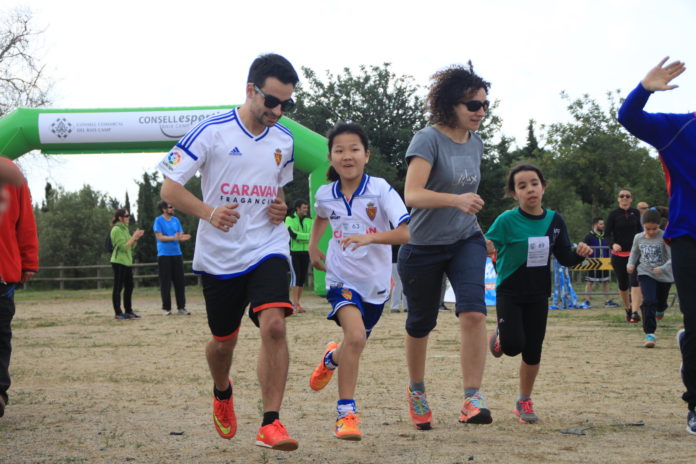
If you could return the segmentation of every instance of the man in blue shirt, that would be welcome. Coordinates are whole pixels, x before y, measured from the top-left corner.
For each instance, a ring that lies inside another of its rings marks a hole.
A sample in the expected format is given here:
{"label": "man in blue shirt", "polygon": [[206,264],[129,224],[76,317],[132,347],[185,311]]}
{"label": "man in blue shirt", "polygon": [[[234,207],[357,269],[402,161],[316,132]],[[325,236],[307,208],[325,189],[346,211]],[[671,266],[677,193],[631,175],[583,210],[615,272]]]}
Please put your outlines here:
{"label": "man in blue shirt", "polygon": [[186,309],[183,258],[179,242],[189,240],[192,235],[183,233],[183,229],[179,220],[174,215],[174,207],[162,200],[157,206],[163,214],[155,219],[153,227],[157,241],[158,263],[163,316],[171,316],[171,302],[170,289],[173,282],[175,292],[178,314],[185,315],[191,314]]}

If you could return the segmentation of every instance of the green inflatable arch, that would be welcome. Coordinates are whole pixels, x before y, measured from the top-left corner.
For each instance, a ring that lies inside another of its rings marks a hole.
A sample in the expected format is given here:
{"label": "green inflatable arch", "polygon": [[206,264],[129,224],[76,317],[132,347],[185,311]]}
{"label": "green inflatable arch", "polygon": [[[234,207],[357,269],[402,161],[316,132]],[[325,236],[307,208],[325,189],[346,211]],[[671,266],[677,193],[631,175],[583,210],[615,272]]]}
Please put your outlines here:
{"label": "green inflatable arch", "polygon": [[[19,108],[0,119],[0,154],[13,159],[37,148],[46,154],[63,154],[168,152],[173,146],[192,126],[209,117],[229,111],[237,105],[228,106],[107,109],[39,109]],[[328,166],[326,138],[284,116],[280,122],[293,133],[295,145],[295,164],[297,168],[309,174],[310,205],[314,204],[314,195],[319,186],[326,183],[325,173]],[[314,289],[317,294],[325,294],[324,273],[314,270]],[[326,250],[329,234],[324,235],[321,245]]]}

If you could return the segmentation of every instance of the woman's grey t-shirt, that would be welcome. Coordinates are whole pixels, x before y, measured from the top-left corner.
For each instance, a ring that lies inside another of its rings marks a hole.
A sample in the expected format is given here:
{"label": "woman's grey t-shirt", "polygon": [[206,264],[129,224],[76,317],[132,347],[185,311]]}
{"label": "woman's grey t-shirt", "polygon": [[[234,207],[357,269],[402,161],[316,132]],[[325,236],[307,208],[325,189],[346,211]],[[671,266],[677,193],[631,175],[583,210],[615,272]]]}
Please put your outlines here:
{"label": "woman's grey t-shirt", "polygon": [[[424,189],[442,193],[459,194],[476,193],[480,182],[480,165],[483,153],[483,142],[476,133],[470,132],[469,140],[465,143],[457,143],[433,127],[429,126],[417,132],[410,143],[405,156],[407,162],[413,157],[421,157],[433,166]],[[413,208],[409,225],[410,235],[410,244],[419,245],[442,245],[451,244],[471,236],[480,230],[476,217],[453,207],[427,209]]]}

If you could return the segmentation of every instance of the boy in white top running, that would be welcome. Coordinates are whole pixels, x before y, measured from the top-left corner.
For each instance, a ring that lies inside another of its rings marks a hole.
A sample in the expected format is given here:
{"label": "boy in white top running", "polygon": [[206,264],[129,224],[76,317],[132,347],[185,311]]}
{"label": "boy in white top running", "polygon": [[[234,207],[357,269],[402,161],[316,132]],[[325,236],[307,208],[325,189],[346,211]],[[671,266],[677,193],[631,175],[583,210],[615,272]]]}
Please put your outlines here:
{"label": "boy in white top running", "polygon": [[[289,235],[283,224],[287,209],[282,187],[292,180],[293,154],[293,139],[290,131],[278,123],[279,118],[295,104],[291,97],[299,77],[290,62],[276,53],[259,56],[252,64],[246,87],[246,102],[232,111],[205,120],[182,138],[158,166],[165,178],[160,197],[178,209],[200,218],[192,270],[202,275],[208,322],[213,336],[206,346],[206,356],[214,384],[214,424],[222,438],[232,438],[237,430],[229,374],[242,316],[248,304],[250,318],[260,328],[261,344],[258,367],[265,416],[255,442],[259,446],[288,451],[297,449],[298,441],[290,437],[278,417],[287,377],[289,360],[284,318],[293,313],[288,294],[289,280]],[[197,171],[201,173],[203,202],[197,198],[183,186]]]}

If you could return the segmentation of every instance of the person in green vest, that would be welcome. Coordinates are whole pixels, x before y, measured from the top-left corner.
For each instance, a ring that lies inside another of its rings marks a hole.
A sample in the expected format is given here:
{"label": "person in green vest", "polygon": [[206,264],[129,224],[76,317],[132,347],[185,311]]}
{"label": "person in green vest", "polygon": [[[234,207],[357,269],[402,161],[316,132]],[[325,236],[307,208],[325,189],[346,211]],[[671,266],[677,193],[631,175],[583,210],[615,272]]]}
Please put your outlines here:
{"label": "person in green vest", "polygon": [[[139,319],[141,318],[134,312],[132,306],[133,278],[132,268],[133,262],[132,251],[138,240],[145,232],[141,229],[137,229],[131,237],[128,227],[130,216],[129,211],[121,208],[116,210],[112,222],[112,228],[110,234],[113,249],[110,261],[114,272],[114,282],[112,296],[112,301],[116,320]],[[123,304],[125,311],[121,311],[121,291],[123,291]]]}
{"label": "person in green vest", "polygon": [[301,297],[304,284],[307,276],[309,261],[308,247],[313,220],[309,215],[309,211],[308,202],[304,200],[296,200],[294,206],[294,213],[286,218],[285,223],[288,229],[291,239],[290,247],[292,263],[295,276],[295,284],[291,286],[290,297],[292,303],[297,313],[304,313],[305,311],[301,304]]}

